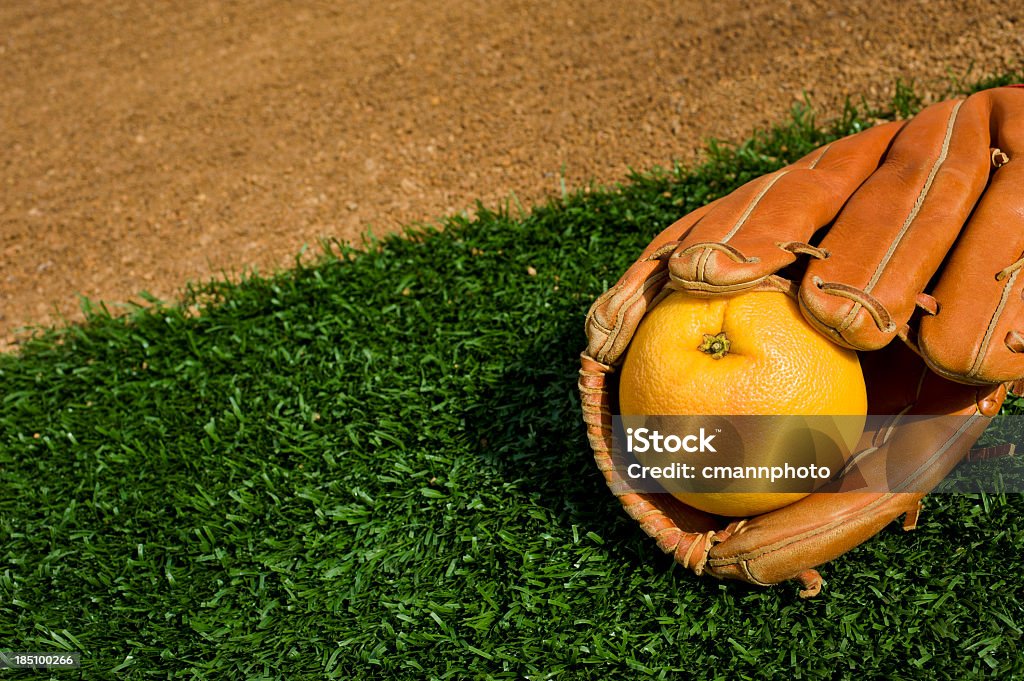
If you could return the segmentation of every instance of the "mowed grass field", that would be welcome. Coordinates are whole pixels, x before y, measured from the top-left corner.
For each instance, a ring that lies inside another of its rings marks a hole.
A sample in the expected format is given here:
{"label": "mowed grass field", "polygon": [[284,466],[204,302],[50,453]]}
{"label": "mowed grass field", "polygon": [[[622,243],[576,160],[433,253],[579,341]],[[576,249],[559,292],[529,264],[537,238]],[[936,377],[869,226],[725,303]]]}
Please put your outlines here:
{"label": "mowed grass field", "polygon": [[[711,145],[703,166],[637,174],[617,188],[580,190],[529,211],[515,204],[373,242],[360,249],[327,244],[322,259],[272,276],[192,286],[185,300],[113,316],[93,305],[87,324],[43,332],[18,353],[0,358],[0,649],[82,652],[81,671],[0,672],[3,678],[397,679],[698,678],[1007,678],[1024,673],[1024,499],[1019,495],[939,495],[929,500],[918,531],[904,534],[897,524],[821,570],[828,584],[820,598],[800,601],[794,584],[765,589],[698,578],[671,563],[621,510],[594,467],[582,424],[575,382],[585,313],[593,299],[615,281],[654,234],[685,213],[881,115],[908,114],[917,104],[904,87],[890,112],[837,112],[835,121],[820,128],[807,110],[735,150]],[[1015,73],[980,86],[1024,79]]]}

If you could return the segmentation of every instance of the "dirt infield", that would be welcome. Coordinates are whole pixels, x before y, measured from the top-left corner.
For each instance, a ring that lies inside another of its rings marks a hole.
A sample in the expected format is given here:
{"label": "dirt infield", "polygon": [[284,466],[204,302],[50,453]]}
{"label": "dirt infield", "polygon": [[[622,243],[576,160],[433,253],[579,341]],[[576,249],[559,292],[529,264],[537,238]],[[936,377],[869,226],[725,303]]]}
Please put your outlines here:
{"label": "dirt infield", "polygon": [[89,3],[17,0],[0,5],[0,346],[9,345],[22,324],[49,322],[55,314],[76,318],[79,294],[110,301],[132,300],[141,289],[171,299],[183,283],[255,265],[264,271],[287,264],[299,249],[323,236],[348,238],[471,208],[478,198],[494,206],[514,193],[524,204],[588,180],[612,184],[634,169],[692,159],[706,137],[740,140],[755,128],[781,119],[805,91],[823,111],[836,110],[844,97],[865,95],[870,103],[888,101],[897,78],[915,81],[926,97],[945,91],[951,76],[974,77],[1018,67],[1024,48],[1024,2],[791,2],[749,11],[745,2],[634,2],[446,1],[245,2],[101,0]]}

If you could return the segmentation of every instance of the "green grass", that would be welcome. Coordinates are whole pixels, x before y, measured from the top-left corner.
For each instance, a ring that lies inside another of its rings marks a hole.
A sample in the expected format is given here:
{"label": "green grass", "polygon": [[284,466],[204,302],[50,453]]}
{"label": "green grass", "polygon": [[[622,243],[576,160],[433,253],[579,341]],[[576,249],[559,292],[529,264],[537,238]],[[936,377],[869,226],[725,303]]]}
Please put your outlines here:
{"label": "green grass", "polygon": [[797,110],[792,121],[735,149],[714,145],[704,166],[634,175],[619,188],[573,193],[525,215],[491,211],[372,243],[363,252],[335,245],[322,261],[268,277],[193,287],[183,304],[155,306],[116,318],[90,306],[87,324],[44,332],[17,355],[0,357],[0,648],[32,651],[81,650],[84,678],[282,678],[799,678],[960,678],[1021,672],[1024,586],[1024,499],[1019,495],[944,495],[931,499],[920,530],[905,535],[895,525],[822,570],[828,584],[821,598],[802,602],[793,585],[762,589],[698,578],[671,563],[620,509],[594,468],[581,422],[575,383],[585,310],[660,229],[685,213],[878,114],[847,109],[832,126],[821,130],[808,109]]}

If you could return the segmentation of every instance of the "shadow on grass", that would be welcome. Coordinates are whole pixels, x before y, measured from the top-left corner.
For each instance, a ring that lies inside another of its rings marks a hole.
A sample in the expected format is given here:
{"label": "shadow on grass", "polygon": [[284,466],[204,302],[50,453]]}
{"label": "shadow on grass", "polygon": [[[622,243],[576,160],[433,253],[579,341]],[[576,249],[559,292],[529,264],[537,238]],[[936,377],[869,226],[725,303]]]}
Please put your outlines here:
{"label": "shadow on grass", "polygon": [[[498,385],[487,390],[465,412],[467,432],[480,458],[497,467],[507,480],[523,480],[533,502],[549,510],[562,526],[578,526],[580,535],[592,532],[600,537],[608,554],[625,566],[636,568],[646,565],[658,573],[675,572],[673,580],[679,588],[710,594],[719,590],[717,581],[697,578],[679,566],[653,542],[625,512],[610,491],[594,461],[586,434],[577,389],[579,353],[586,346],[582,333],[583,317],[562,319],[542,337],[535,337],[510,361]],[[740,592],[749,591],[745,586],[736,584]]]}

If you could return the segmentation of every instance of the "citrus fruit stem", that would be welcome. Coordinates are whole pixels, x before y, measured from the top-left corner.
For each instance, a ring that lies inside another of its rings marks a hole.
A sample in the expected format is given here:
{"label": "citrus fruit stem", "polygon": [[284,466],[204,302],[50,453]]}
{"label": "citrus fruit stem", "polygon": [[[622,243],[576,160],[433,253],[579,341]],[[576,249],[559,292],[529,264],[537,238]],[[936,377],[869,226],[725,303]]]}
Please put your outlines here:
{"label": "citrus fruit stem", "polygon": [[716,335],[708,334],[703,334],[703,341],[698,349],[703,352],[710,355],[714,359],[720,359],[728,354],[731,344],[724,331]]}

